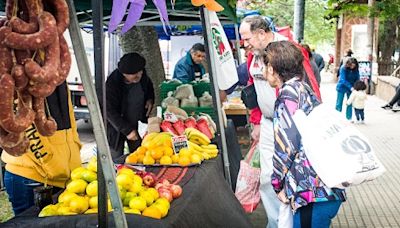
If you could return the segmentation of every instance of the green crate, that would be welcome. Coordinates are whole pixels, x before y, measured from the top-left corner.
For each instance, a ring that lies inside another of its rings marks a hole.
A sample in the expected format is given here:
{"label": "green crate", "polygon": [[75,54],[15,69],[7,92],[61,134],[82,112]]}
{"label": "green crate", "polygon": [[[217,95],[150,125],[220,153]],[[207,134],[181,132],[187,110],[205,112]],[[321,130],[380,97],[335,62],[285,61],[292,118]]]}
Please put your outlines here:
{"label": "green crate", "polygon": [[211,96],[211,88],[210,83],[202,82],[195,82],[197,83],[192,83],[194,91],[195,96],[199,98],[202,97],[203,93],[206,91],[208,91]]}

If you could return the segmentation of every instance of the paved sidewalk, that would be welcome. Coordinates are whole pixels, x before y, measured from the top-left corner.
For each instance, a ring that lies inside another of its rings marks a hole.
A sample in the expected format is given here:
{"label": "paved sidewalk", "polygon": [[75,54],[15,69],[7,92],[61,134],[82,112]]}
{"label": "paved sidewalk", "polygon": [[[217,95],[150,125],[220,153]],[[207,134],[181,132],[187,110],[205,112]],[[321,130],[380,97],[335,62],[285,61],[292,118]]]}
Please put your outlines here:
{"label": "paved sidewalk", "polygon": [[[364,133],[370,140],[378,157],[387,169],[387,171],[384,175],[373,181],[358,186],[352,187],[347,191],[348,199],[342,206],[338,215],[332,223],[332,227],[400,227],[400,167],[400,112],[395,113],[391,111],[380,108],[386,102],[374,96],[368,96],[368,99],[365,110],[365,125],[356,125],[358,129]],[[324,102],[331,104],[334,108],[336,97],[335,83],[332,82],[330,75],[322,75],[323,79],[321,90]]]}

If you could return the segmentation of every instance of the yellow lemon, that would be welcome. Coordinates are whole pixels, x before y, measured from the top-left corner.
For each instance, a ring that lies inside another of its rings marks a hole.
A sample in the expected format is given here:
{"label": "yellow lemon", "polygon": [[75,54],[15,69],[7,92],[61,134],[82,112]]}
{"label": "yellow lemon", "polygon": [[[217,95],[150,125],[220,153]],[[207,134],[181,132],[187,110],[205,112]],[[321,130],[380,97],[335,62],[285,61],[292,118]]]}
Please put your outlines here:
{"label": "yellow lemon", "polygon": [[67,207],[61,206],[63,207],[59,207],[57,211],[58,215],[74,215],[78,214],[76,212],[72,212],[70,208],[71,207]]}
{"label": "yellow lemon", "polygon": [[135,164],[138,162],[138,154],[134,153],[133,153],[129,155],[128,155],[125,160],[126,163]]}
{"label": "yellow lemon", "polygon": [[93,181],[87,185],[86,190],[86,194],[91,197],[99,195],[98,194],[98,181],[96,180],[94,181]]}
{"label": "yellow lemon", "polygon": [[140,183],[141,186],[143,183],[143,181],[141,177],[135,174],[132,178],[134,183]]}
{"label": "yellow lemon", "polygon": [[126,213],[135,214],[141,215],[141,212],[137,209],[132,209],[128,208],[130,209],[124,209],[125,214]]}
{"label": "yellow lemon", "polygon": [[98,208],[98,196],[94,196],[90,198],[89,201],[89,207],[92,208]]}
{"label": "yellow lemon", "polygon": [[146,155],[142,154],[138,154],[138,158],[137,162],[138,164],[142,164],[143,162],[144,156]]}
{"label": "yellow lemon", "polygon": [[159,197],[159,194],[157,190],[154,188],[148,188],[146,191],[152,194],[153,197],[156,201]]}
{"label": "yellow lemon", "polygon": [[164,147],[164,155],[171,157],[174,153],[172,148],[170,147]]}
{"label": "yellow lemon", "polygon": [[88,200],[85,197],[79,196],[72,198],[70,202],[70,208],[71,212],[74,212],[80,214],[84,212],[89,208],[89,204]]}
{"label": "yellow lemon", "polygon": [[81,179],[82,179],[88,182],[89,183],[95,180],[97,180],[97,173],[87,169],[85,170],[81,173]]}
{"label": "yellow lemon", "polygon": [[157,199],[155,203],[159,203],[165,205],[169,210],[170,208],[170,201],[169,203],[168,199],[164,198],[160,198],[158,199]]}
{"label": "yellow lemon", "polygon": [[190,157],[191,153],[188,148],[184,148],[180,149],[179,153],[179,157],[185,157],[183,156]]}
{"label": "yellow lemon", "polygon": [[152,156],[146,155],[143,159],[143,164],[146,165],[151,165],[155,164],[155,160]]}
{"label": "yellow lemon", "polygon": [[123,200],[123,205],[125,206],[129,206],[129,202],[132,198],[137,196],[137,194],[132,192],[126,192],[125,198]]}
{"label": "yellow lemon", "polygon": [[122,174],[120,174],[116,177],[116,181],[118,185],[119,185],[125,189],[126,189],[126,190],[130,188],[133,182],[133,181],[128,174],[120,173]]}
{"label": "yellow lemon", "polygon": [[190,158],[191,162],[191,163],[200,164],[202,160],[200,156],[201,155],[196,154],[192,154]]}
{"label": "yellow lemon", "polygon": [[190,158],[187,156],[180,156],[178,163],[180,166],[188,166],[191,162]]}
{"label": "yellow lemon", "polygon": [[75,197],[78,195],[72,192],[65,191],[59,195],[58,200],[59,203],[63,203],[65,205],[69,205],[71,198]]}
{"label": "yellow lemon", "polygon": [[134,182],[131,186],[128,191],[134,193],[139,193],[139,192],[143,191],[143,187],[141,183],[137,182]]}
{"label": "yellow lemon", "polygon": [[172,162],[174,164],[178,163],[179,159],[179,155],[177,154],[175,154],[171,156]]}
{"label": "yellow lemon", "polygon": [[147,191],[143,191],[139,193],[139,196],[145,199],[146,201],[146,205],[149,206],[154,202],[154,198],[152,194],[153,193],[151,193]]}
{"label": "yellow lemon", "polygon": [[161,157],[160,162],[161,165],[168,165],[172,164],[172,158],[170,156],[164,155],[165,156]]}
{"label": "yellow lemon", "polygon": [[140,211],[143,211],[146,207],[146,200],[143,198],[139,196],[138,197],[134,197],[130,200],[129,205],[130,208],[132,209],[136,209]]}
{"label": "yellow lemon", "polygon": [[97,172],[97,158],[98,157],[95,156],[91,157],[91,158],[87,166],[87,169],[94,172]]}
{"label": "yellow lemon", "polygon": [[81,179],[77,179],[70,182],[66,187],[67,191],[70,192],[76,193],[78,194],[85,193],[85,191],[87,186],[87,182]]}
{"label": "yellow lemon", "polygon": [[83,213],[85,214],[89,214],[98,213],[98,208],[92,208],[88,209],[88,210]]}
{"label": "yellow lemon", "polygon": [[71,175],[71,179],[74,180],[81,179],[82,172],[86,170],[86,168],[82,167],[77,167],[79,168],[74,168],[76,169],[72,170]]}
{"label": "yellow lemon", "polygon": [[135,176],[135,172],[131,169],[124,167],[118,170],[117,175],[123,174],[127,174],[129,177],[133,179],[133,176]]}
{"label": "yellow lemon", "polygon": [[38,217],[42,217],[53,216],[58,215],[58,211],[57,213],[58,207],[55,205],[48,205],[42,209],[39,214]]}
{"label": "yellow lemon", "polygon": [[168,208],[165,204],[161,203],[157,203],[157,202],[153,204],[150,206],[158,208],[161,213],[161,217],[163,218],[164,217],[168,214],[169,209]]}
{"label": "yellow lemon", "polygon": [[152,149],[150,153],[151,157],[152,157],[156,160],[161,158],[164,154],[164,148],[162,147],[157,147],[153,149]]}

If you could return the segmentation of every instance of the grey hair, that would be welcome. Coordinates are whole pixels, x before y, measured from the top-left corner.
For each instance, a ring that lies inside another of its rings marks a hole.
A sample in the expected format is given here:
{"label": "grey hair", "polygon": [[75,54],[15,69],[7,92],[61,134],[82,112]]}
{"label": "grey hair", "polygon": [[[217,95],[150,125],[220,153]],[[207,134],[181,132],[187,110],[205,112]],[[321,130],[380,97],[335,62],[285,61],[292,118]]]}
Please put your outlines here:
{"label": "grey hair", "polygon": [[250,24],[250,31],[253,32],[259,29],[266,31],[264,32],[269,32],[271,31],[270,27],[270,23],[262,16],[256,15],[257,16],[251,15],[246,17],[245,17],[242,22],[246,22],[246,23]]}

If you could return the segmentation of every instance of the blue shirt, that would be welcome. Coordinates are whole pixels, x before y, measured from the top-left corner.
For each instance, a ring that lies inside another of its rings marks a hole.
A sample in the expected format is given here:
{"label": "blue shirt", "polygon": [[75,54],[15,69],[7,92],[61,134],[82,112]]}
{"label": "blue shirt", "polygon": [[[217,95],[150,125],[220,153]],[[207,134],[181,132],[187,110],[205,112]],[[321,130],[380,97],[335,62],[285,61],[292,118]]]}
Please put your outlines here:
{"label": "blue shirt", "polygon": [[339,92],[345,93],[346,92],[351,92],[351,88],[352,88],[355,82],[355,81],[359,80],[360,77],[358,69],[356,69],[352,70],[345,67],[345,65],[344,65],[340,68],[339,73],[339,80],[336,87],[336,90]]}
{"label": "blue shirt", "polygon": [[191,57],[190,52],[187,52],[186,56],[182,57],[177,63],[174,70],[173,77],[174,79],[178,79],[179,80],[183,83],[187,83],[192,81],[195,80],[195,67],[196,67],[201,70],[201,74],[200,76],[204,74],[205,70],[202,64],[197,64],[193,63],[193,61]]}

